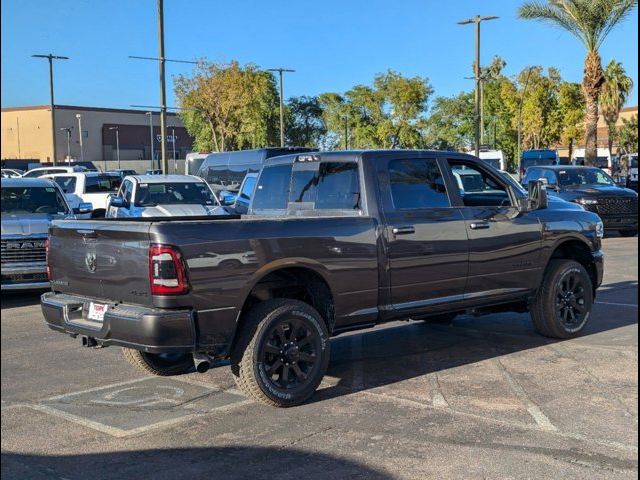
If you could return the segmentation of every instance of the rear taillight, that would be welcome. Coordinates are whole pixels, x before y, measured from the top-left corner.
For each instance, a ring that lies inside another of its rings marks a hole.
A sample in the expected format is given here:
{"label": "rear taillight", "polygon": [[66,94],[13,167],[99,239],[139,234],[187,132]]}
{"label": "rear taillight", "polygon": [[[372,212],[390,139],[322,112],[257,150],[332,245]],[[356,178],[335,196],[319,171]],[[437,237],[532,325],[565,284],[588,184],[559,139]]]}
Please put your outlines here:
{"label": "rear taillight", "polygon": [[51,266],[50,268],[49,247],[49,241],[48,237],[45,241],[45,250],[46,270],[46,275],[48,280],[51,281],[52,277]]}
{"label": "rear taillight", "polygon": [[151,295],[177,295],[186,293],[188,290],[188,284],[185,265],[181,254],[177,248],[171,246],[154,244],[149,247],[149,272]]}

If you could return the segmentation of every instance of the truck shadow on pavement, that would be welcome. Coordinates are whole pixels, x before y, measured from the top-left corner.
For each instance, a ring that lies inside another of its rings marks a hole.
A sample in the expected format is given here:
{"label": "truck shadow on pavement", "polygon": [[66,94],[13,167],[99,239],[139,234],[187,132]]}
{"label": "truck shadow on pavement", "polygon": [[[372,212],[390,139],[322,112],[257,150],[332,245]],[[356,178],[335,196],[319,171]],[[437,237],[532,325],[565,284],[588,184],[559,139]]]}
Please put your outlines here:
{"label": "truck shadow on pavement", "polygon": [[[331,359],[327,375],[334,378],[334,384],[318,391],[309,403],[321,401],[358,391],[369,390],[471,364],[539,347],[562,343],[563,341],[540,336],[534,329],[529,314],[506,313],[475,317],[463,315],[448,323],[412,322],[408,324],[392,324],[360,333],[353,333],[331,339]],[[591,336],[638,323],[637,310],[637,281],[627,281],[608,285],[598,292],[597,303],[585,331],[577,340]]]}
{"label": "truck shadow on pavement", "polygon": [[341,478],[379,480],[393,478],[389,475],[353,461],[328,455],[303,451],[293,448],[263,447],[211,447],[207,448],[175,448],[125,451],[77,455],[46,455],[2,453],[2,477],[29,480],[72,478],[112,479],[151,478],[155,480],[184,478],[195,479],[244,479],[248,478],[309,479]]}
{"label": "truck shadow on pavement", "polygon": [[43,290],[20,292],[10,292],[12,291],[3,292],[1,296],[1,308],[12,308],[38,305],[40,302],[40,298],[42,294],[48,291],[48,289],[43,289]]}

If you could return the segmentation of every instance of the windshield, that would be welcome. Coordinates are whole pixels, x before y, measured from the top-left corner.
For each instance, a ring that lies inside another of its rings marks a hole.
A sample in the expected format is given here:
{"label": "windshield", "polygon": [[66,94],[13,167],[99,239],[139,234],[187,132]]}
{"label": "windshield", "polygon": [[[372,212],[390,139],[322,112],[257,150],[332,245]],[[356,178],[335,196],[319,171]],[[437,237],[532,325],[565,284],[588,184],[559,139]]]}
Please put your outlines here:
{"label": "windshield", "polygon": [[540,165],[544,166],[555,165],[555,159],[547,158],[523,158],[521,162],[521,168],[524,169],[528,168],[532,166],[540,166]]}
{"label": "windshield", "polygon": [[615,182],[604,172],[598,168],[589,168],[585,169],[570,169],[557,171],[560,185],[565,186],[601,185],[608,186],[614,186]]}
{"label": "windshield", "polygon": [[638,168],[638,157],[636,156],[632,157],[630,157],[629,162],[629,168]]}
{"label": "windshield", "polygon": [[20,214],[32,214],[36,213],[51,214],[64,214],[68,213],[66,204],[62,196],[55,187],[2,187],[1,192],[1,209],[2,213]]}
{"label": "windshield", "polygon": [[202,181],[197,183],[152,183],[148,184],[142,183],[138,185],[135,197],[135,205],[143,207],[148,206],[180,204],[195,204],[213,206],[218,206],[218,203],[209,187]]}

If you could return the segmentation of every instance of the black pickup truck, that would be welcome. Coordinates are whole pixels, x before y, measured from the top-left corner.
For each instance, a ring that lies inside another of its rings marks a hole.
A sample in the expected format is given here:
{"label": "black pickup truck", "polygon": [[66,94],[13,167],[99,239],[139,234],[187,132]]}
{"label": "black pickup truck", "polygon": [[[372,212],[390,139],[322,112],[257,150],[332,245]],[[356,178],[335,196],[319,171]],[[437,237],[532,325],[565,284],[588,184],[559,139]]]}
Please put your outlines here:
{"label": "black pickup truck", "polygon": [[248,215],[228,217],[67,220],[55,221],[49,232],[48,261],[52,290],[41,297],[42,310],[48,327],[81,339],[84,346],[122,346],[129,361],[151,374],[170,375],[204,370],[229,359],[239,387],[253,399],[275,406],[299,405],[313,394],[328,367],[330,336],[395,320],[449,320],[461,313],[486,314],[506,311],[531,312],[534,326],[543,335],[565,339],[579,334],[587,322],[603,272],[603,257],[600,250],[603,226],[598,216],[566,201],[548,201],[541,181],[531,183],[527,193],[517,183],[473,156],[448,152],[400,150],[295,154],[268,159],[261,171]]}

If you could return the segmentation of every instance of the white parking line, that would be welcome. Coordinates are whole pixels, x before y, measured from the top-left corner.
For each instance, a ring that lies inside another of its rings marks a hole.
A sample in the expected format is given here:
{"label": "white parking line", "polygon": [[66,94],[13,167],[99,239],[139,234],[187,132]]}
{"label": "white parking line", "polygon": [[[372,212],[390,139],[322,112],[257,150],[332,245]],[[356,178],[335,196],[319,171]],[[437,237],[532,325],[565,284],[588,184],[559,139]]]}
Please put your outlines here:
{"label": "white parking line", "polygon": [[532,402],[524,389],[511,374],[498,358],[494,362],[505,378],[507,382],[513,391],[524,404],[527,410],[541,429],[549,431],[556,431],[557,429],[539,407]]}
{"label": "white parking line", "polygon": [[609,302],[597,301],[594,303],[599,304],[608,305],[625,307],[634,308],[638,309],[638,305],[636,304],[631,304],[621,303]]}
{"label": "white parking line", "polygon": [[432,399],[432,403],[435,408],[448,408],[449,405],[441,391],[437,375],[436,373],[432,373],[428,375],[431,392]]}

